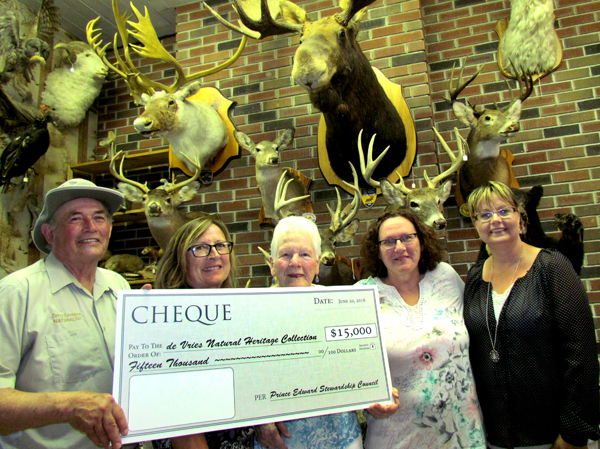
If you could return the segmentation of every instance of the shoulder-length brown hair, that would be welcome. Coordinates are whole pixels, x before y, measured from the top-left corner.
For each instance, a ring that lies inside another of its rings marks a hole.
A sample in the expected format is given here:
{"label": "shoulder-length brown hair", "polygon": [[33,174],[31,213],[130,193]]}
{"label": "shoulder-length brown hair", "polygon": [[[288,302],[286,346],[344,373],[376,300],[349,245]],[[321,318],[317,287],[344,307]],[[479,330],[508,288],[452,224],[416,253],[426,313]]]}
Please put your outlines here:
{"label": "shoulder-length brown hair", "polygon": [[[218,218],[211,216],[205,216],[193,220],[187,223],[177,230],[170,240],[158,265],[157,270],[155,284],[155,288],[166,289],[187,288],[186,279],[188,267],[186,254],[190,247],[194,245],[203,233],[213,224],[217,226],[223,233],[227,241],[232,241],[231,236],[225,224]],[[230,263],[230,271],[229,275],[224,282],[221,288],[230,288],[237,287],[238,266],[234,248],[229,255]]]}
{"label": "shoulder-length brown hair", "polygon": [[401,210],[399,211],[390,211],[386,212],[378,218],[376,222],[371,225],[367,232],[361,248],[361,261],[364,274],[384,278],[388,276],[388,271],[379,256],[380,247],[378,243],[379,239],[379,231],[381,226],[386,220],[397,217],[403,217],[412,223],[417,233],[422,251],[418,265],[419,273],[423,274],[436,268],[438,264],[442,259],[442,247],[435,235],[434,230],[423,223],[416,214],[408,210]]}

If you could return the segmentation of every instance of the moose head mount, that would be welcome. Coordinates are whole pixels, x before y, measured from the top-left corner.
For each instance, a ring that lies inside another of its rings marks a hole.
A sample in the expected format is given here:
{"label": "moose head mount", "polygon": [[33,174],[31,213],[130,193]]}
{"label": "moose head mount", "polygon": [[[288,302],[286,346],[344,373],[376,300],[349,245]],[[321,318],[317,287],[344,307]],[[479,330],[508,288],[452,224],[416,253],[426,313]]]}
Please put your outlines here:
{"label": "moose head mount", "polygon": [[[367,58],[362,52],[357,41],[358,23],[368,6],[376,0],[342,0],[343,12],[314,21],[307,20],[305,11],[288,0],[234,0],[234,7],[240,18],[240,25],[235,25],[222,18],[218,13],[205,3],[210,12],[225,26],[252,38],[261,39],[270,36],[291,33],[301,33],[301,43],[295,54],[292,73],[295,82],[308,92],[312,104],[322,112],[327,127],[325,140],[331,169],[345,182],[352,183],[352,172],[347,164],[348,160],[358,167],[357,144],[359,132],[363,129],[363,144],[367,144],[372,135],[377,134],[379,138],[374,153],[379,156],[387,145],[392,148],[374,174],[378,179],[390,175],[405,159],[407,152],[407,140],[405,123],[392,102],[387,96]],[[283,20],[275,20],[281,10]],[[359,185],[367,187],[363,179]]]}

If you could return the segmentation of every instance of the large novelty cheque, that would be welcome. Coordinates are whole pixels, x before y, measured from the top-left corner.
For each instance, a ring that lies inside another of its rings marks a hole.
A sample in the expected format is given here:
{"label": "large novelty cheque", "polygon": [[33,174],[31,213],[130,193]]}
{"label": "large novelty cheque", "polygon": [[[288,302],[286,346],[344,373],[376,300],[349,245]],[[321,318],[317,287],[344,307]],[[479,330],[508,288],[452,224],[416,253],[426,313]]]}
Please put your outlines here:
{"label": "large novelty cheque", "polygon": [[375,286],[344,287],[120,291],[118,301],[113,395],[124,410],[129,424],[129,435],[122,439],[126,443],[281,421],[361,409],[378,402],[391,403],[393,399],[386,353],[380,330],[379,298]]}

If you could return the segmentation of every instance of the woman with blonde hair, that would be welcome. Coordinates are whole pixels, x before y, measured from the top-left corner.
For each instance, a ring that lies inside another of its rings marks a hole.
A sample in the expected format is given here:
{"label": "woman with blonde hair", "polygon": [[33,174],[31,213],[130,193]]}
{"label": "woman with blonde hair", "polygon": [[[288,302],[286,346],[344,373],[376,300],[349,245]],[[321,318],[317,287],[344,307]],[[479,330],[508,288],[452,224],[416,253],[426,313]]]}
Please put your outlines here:
{"label": "woman with blonde hair", "polygon": [[[158,265],[154,288],[164,289],[205,288],[228,288],[237,287],[238,265],[231,236],[226,226],[219,218],[207,215],[189,222],[178,229],[171,239]],[[249,449],[253,447],[253,428],[247,427],[172,438],[173,439],[152,441],[155,449],[219,449],[223,448]]]}
{"label": "woman with blonde hair", "polygon": [[487,260],[478,262],[469,271],[464,294],[464,319],[471,339],[470,357],[490,448],[507,448],[566,449],[586,446],[589,439],[598,439],[600,418],[598,377],[599,373],[593,320],[586,292],[568,259],[555,250],[537,248],[522,241],[520,235],[525,231],[520,206],[510,188],[502,184],[491,182],[472,192],[468,199],[470,215],[482,241],[486,244],[491,255]]}

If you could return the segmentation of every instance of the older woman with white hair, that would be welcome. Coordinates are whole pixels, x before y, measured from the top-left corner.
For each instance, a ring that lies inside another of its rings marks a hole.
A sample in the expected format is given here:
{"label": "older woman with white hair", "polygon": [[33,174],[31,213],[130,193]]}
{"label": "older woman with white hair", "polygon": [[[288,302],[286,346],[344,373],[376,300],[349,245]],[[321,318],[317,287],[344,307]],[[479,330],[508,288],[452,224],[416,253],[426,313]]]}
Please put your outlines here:
{"label": "older woman with white hair", "polygon": [[[355,412],[346,412],[259,426],[255,427],[256,433],[255,448],[302,449],[362,449],[362,441],[358,419]],[[275,287],[311,287],[319,271],[321,240],[318,229],[313,222],[305,218],[296,216],[282,219],[277,225],[274,231],[271,246],[271,273],[277,280]],[[397,409],[397,405],[386,405],[377,404],[372,407],[385,408],[390,415]]]}

